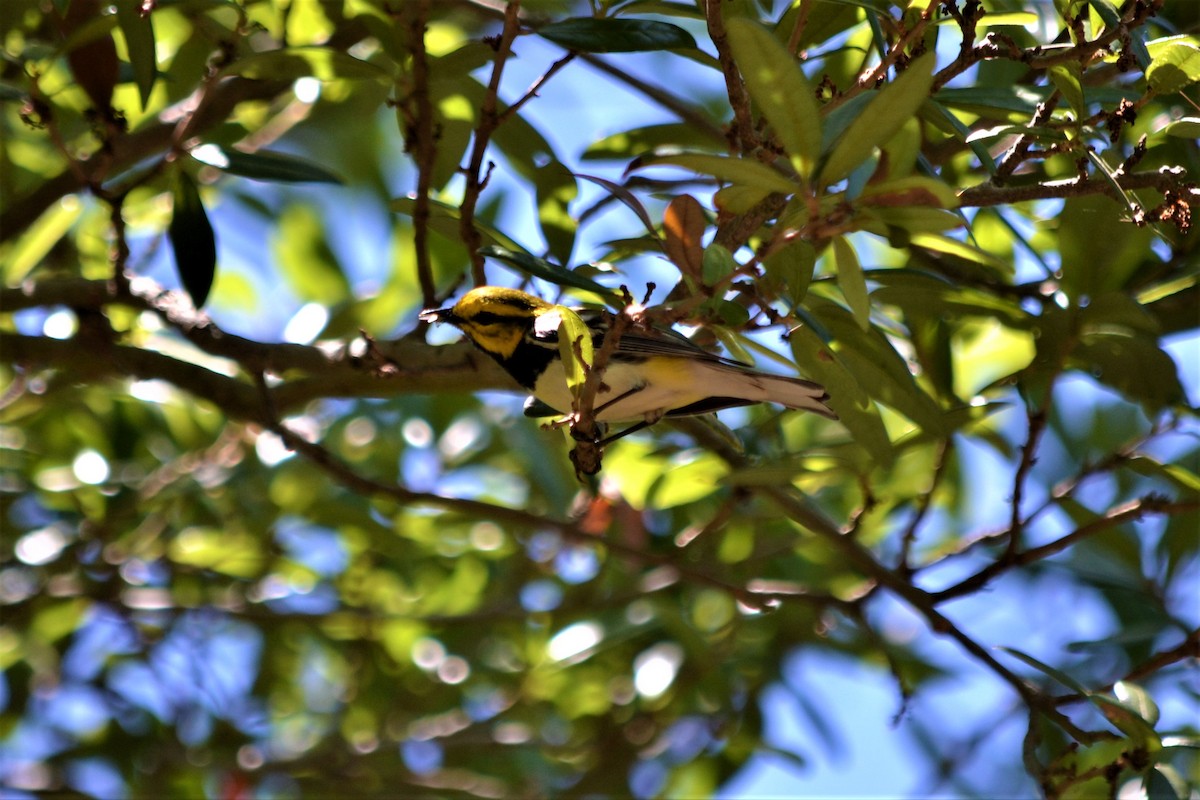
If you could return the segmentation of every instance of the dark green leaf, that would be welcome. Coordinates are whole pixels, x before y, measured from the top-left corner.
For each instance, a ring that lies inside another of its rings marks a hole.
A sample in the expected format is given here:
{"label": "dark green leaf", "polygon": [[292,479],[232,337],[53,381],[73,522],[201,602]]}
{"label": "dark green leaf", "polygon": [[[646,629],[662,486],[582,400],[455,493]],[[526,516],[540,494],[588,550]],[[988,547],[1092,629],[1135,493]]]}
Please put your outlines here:
{"label": "dark green leaf", "polygon": [[235,61],[224,69],[224,73],[264,80],[294,80],[304,77],[314,77],[321,80],[353,79],[365,79],[391,82],[392,76],[385,69],[340,51],[319,47],[299,47],[251,54]]}
{"label": "dark green leaf", "polygon": [[696,48],[696,43],[691,34],[676,25],[653,20],[581,17],[568,19],[546,25],[537,30],[539,35],[567,49],[588,52],[606,53]]}
{"label": "dark green leaf", "polygon": [[1011,647],[1002,646],[998,649],[1010,654],[1032,667],[1052,678],[1064,686],[1081,695],[1089,697],[1092,693],[1084,685],[1059,669],[1054,668],[1023,652]]}
{"label": "dark green leaf", "polygon": [[1084,371],[1101,382],[1118,390],[1132,400],[1144,404],[1149,412],[1156,412],[1174,403],[1182,401],[1185,396],[1175,361],[1159,347],[1156,338],[1142,334],[1125,334],[1113,332],[1085,335],[1071,353],[1069,365]]}
{"label": "dark green leaf", "polygon": [[556,285],[570,286],[592,292],[609,299],[617,300],[617,295],[610,289],[566,268],[527,253],[515,252],[496,246],[485,246],[478,251],[486,257],[493,258],[517,269],[520,273],[543,279]]}
{"label": "dark green leaf", "polygon": [[132,66],[143,111],[146,107],[157,75],[157,70],[154,32],[149,11],[143,12],[139,2],[117,2],[115,7],[118,23],[124,36],[129,60]]}
{"label": "dark green leaf", "polygon": [[1143,781],[1143,790],[1147,800],[1186,800],[1190,794],[1188,784],[1169,764],[1157,763],[1145,774]]}
{"label": "dark green leaf", "polygon": [[250,153],[208,145],[190,152],[195,159],[228,173],[259,180],[283,182],[314,182],[344,184],[342,178],[324,167],[302,158],[288,154],[265,150],[260,150]]}
{"label": "dark green leaf", "polygon": [[216,262],[215,235],[196,186],[188,174],[180,170],[177,174],[173,196],[173,209],[168,234],[180,279],[196,308],[201,308],[207,300],[215,276]]}
{"label": "dark green leaf", "polygon": [[644,225],[651,236],[657,238],[658,234],[655,226],[646,209],[639,199],[628,188],[602,177],[579,173],[575,173],[575,177],[589,181],[603,188],[632,211]]}

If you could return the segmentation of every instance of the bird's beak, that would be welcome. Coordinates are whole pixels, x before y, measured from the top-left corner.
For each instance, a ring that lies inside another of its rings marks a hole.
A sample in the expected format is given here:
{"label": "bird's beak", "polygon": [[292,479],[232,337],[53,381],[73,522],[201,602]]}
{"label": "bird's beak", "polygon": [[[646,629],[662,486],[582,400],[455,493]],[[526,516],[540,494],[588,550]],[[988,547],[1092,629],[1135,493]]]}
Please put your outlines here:
{"label": "bird's beak", "polygon": [[453,310],[449,308],[441,309],[428,309],[421,311],[418,317],[421,321],[434,323],[437,322],[454,322]]}

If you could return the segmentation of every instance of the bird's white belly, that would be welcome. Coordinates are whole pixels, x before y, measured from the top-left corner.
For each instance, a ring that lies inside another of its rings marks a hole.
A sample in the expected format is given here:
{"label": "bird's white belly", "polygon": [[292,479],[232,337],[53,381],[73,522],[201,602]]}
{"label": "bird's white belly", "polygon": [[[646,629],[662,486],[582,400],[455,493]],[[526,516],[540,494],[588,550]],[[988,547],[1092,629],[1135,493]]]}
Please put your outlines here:
{"label": "bird's white belly", "polygon": [[[674,359],[650,359],[647,363],[634,365],[620,363],[610,364],[602,378],[602,385],[593,404],[597,420],[603,422],[654,420],[666,411],[695,403],[720,391],[719,387],[710,385],[699,387],[705,391],[698,391],[696,382],[685,361]],[[561,363],[553,362],[539,378],[533,394],[541,401],[565,414],[571,411],[572,398]],[[653,366],[654,385],[646,385],[642,378],[648,366]]]}

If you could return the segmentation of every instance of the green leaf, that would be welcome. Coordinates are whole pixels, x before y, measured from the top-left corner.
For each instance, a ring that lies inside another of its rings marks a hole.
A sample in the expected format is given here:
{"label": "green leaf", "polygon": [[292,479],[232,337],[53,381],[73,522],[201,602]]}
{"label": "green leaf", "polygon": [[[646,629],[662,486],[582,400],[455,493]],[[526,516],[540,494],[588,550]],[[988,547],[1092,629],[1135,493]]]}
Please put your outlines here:
{"label": "green leaf", "polygon": [[215,276],[216,266],[216,250],[215,235],[197,188],[189,175],[181,170],[177,172],[173,198],[173,209],[168,234],[180,279],[196,308],[201,308],[206,301]]}
{"label": "green leaf", "polygon": [[514,252],[501,247],[490,245],[480,248],[479,252],[486,257],[494,258],[517,269],[520,273],[543,279],[556,285],[570,286],[591,292],[613,301],[619,300],[616,294],[610,289],[577,273],[558,265],[523,252]]}
{"label": "green leaf", "polygon": [[910,240],[911,245],[956,258],[966,262],[984,267],[1001,276],[1009,276],[1013,270],[1012,264],[980,249],[953,238],[933,233],[919,233],[913,235]]}
{"label": "green leaf", "polygon": [[[1138,747],[1156,751],[1161,749],[1161,740],[1150,721],[1143,717],[1139,707],[1099,693],[1092,693],[1089,698],[1111,724],[1128,737]],[[1150,701],[1150,707],[1157,716],[1157,707]]]}
{"label": "green leaf", "polygon": [[[838,415],[840,422],[847,428],[857,444],[864,449],[873,462],[886,467],[894,462],[895,452],[877,408],[838,354],[832,351],[816,332],[813,325],[807,324],[793,330],[788,337],[792,353],[803,374],[826,387],[830,396],[829,405]],[[797,309],[793,312],[801,319],[807,317],[802,310]]]}
{"label": "green leaf", "polygon": [[705,285],[711,287],[735,272],[739,266],[728,249],[719,244],[713,243],[704,249],[702,260],[702,278]]}
{"label": "green leaf", "polygon": [[142,11],[142,3],[129,1],[115,3],[117,20],[124,37],[129,60],[132,67],[139,94],[142,110],[146,109],[154,84],[157,73],[155,38],[149,11]]}
{"label": "green leaf", "polygon": [[766,276],[777,288],[782,287],[788,299],[793,306],[800,305],[806,295],[814,273],[816,258],[815,248],[807,241],[796,239],[764,258],[763,265]]}
{"label": "green leaf", "polygon": [[587,376],[594,362],[594,346],[590,330],[578,314],[566,306],[558,305],[554,307],[559,316],[558,337],[559,351],[563,364],[568,387],[574,399],[578,400]]}
{"label": "green leaf", "polygon": [[1200,476],[1180,463],[1161,463],[1148,456],[1139,455],[1131,458],[1124,462],[1128,468],[1141,475],[1168,480],[1190,495],[1200,494]]}
{"label": "green leaf", "polygon": [[1135,713],[1143,720],[1151,726],[1155,725],[1158,721],[1160,716],[1159,709],[1145,689],[1138,685],[1128,681],[1118,681],[1113,688],[1114,694],[1124,707]]}
{"label": "green leaf", "polygon": [[754,186],[734,185],[727,185],[713,194],[713,205],[717,211],[729,214],[737,215],[749,213],[756,206],[770,196],[771,191]]}
{"label": "green leaf", "polygon": [[871,326],[864,330],[850,313],[832,301],[820,300],[810,296],[808,303],[812,311],[826,331],[833,337],[840,362],[848,368],[859,384],[872,397],[905,415],[927,432],[937,434],[949,432],[941,407],[915,382],[908,365],[885,335]]}
{"label": "green leaf", "polygon": [[0,272],[7,286],[15,286],[25,279],[28,274],[44,262],[46,257],[81,217],[85,206],[79,202],[60,202],[49,206],[25,231],[21,232],[10,249],[4,252]]}
{"label": "green leaf", "polygon": [[1000,645],[999,650],[1006,652],[1050,677],[1078,694],[1085,696],[1091,696],[1092,692],[1079,682],[1064,672],[1048,665],[1025,653],[1016,649]]}
{"label": "green leaf", "polygon": [[1134,333],[1107,332],[1085,334],[1071,352],[1068,366],[1082,370],[1101,382],[1118,390],[1129,398],[1144,405],[1150,413],[1155,413],[1172,404],[1183,401],[1185,397],[1175,361],[1159,347],[1156,337]]}
{"label": "green leaf", "polygon": [[770,124],[799,173],[806,178],[811,174],[821,148],[821,116],[814,89],[802,72],[798,63],[765,28],[748,19],[732,18],[726,24],[731,49],[750,95]]}
{"label": "green leaf", "polygon": [[1082,85],[1079,64],[1072,62],[1052,66],[1048,72],[1049,78],[1060,92],[1075,113],[1075,118],[1077,122],[1087,116],[1087,108]]}
{"label": "green leaf", "polygon": [[1160,130],[1168,135],[1180,137],[1186,139],[1196,139],[1200,138],[1200,117],[1183,117],[1169,123]]}
{"label": "green leaf", "polygon": [[[577,223],[569,208],[579,191],[574,175],[565,167],[549,140],[520,113],[509,117],[494,131],[492,139],[517,173],[534,185],[539,227],[547,243],[549,252],[562,263],[569,263],[575,242]],[[477,83],[469,90],[476,108],[483,104],[484,87]]]}
{"label": "green leaf", "polygon": [[1143,779],[1143,790],[1147,800],[1186,800],[1190,795],[1188,783],[1171,765],[1159,762],[1154,764],[1153,768],[1146,772]]}
{"label": "green leaf", "polygon": [[578,194],[578,187],[574,175],[559,161],[554,160],[538,169],[534,181],[539,222],[542,233],[546,240],[549,253],[563,263],[567,263],[571,260],[576,238],[577,222],[570,210],[570,204]]}
{"label": "green leaf", "polygon": [[871,155],[875,148],[884,144],[914,115],[928,96],[932,85],[935,57],[933,53],[927,53],[909,64],[908,68],[891,83],[878,92],[836,141],[819,170],[819,178],[824,185],[835,183],[848,175]]}
{"label": "green leaf", "polygon": [[582,160],[621,159],[627,161],[661,147],[670,146],[686,148],[717,148],[724,150],[726,146],[724,140],[711,134],[707,129],[690,123],[674,122],[636,128],[607,136],[589,145],[582,155]]}
{"label": "green leaf", "polygon": [[630,170],[645,166],[662,165],[674,165],[736,185],[752,186],[772,192],[792,194],[798,190],[798,185],[779,172],[760,162],[747,159],[696,153],[658,153],[637,159],[631,166]]}
{"label": "green leaf", "polygon": [[[460,221],[461,213],[458,207],[430,198],[429,203],[430,210],[429,223],[430,229],[451,242],[461,243]],[[477,215],[473,220],[475,230],[481,234],[486,244],[499,246],[505,250],[532,257],[518,242],[499,230],[481,222]],[[412,217],[415,211],[416,201],[411,196],[392,199],[390,206],[392,211]]]}
{"label": "green leaf", "polygon": [[[1067,199],[1057,218],[1059,247],[1061,251],[1062,287],[1072,297],[1096,296],[1111,291],[1120,291],[1148,258],[1153,258],[1150,247],[1155,235],[1149,228],[1139,228],[1121,219],[1122,208],[1109,197],[1097,195]],[[1104,231],[1104,236],[1097,235],[1097,231]]]}
{"label": "green leaf", "polygon": [[322,222],[316,211],[307,205],[293,204],[286,207],[279,217],[277,231],[272,240],[272,251],[281,272],[298,298],[305,302],[315,302],[330,308],[349,299],[352,293],[349,282],[328,243]]}
{"label": "green leaf", "polygon": [[673,24],[651,20],[581,17],[568,19],[543,26],[536,31],[541,36],[567,49],[586,52],[603,53],[668,50],[675,49],[693,49],[697,46],[694,39],[687,31]]}
{"label": "green leaf", "polygon": [[839,236],[833,239],[833,244],[838,284],[853,314],[855,320],[864,331],[870,328],[870,300],[862,268],[853,247],[847,239]]}
{"label": "green leaf", "polygon": [[1177,92],[1200,80],[1200,48],[1193,37],[1174,37],[1167,45],[1156,48],[1152,42],[1149,47],[1152,58],[1151,62],[1145,73],[1148,84],[1158,93],[1167,94]]}
{"label": "green leaf", "polygon": [[298,47],[256,53],[236,60],[223,70],[224,74],[264,80],[294,80],[304,77],[313,77],[325,81],[340,79],[368,79],[392,83],[392,75],[380,66],[354,57],[340,51],[321,47]]}
{"label": "green leaf", "polygon": [[1103,21],[1105,26],[1104,30],[1114,30],[1121,24],[1119,11],[1111,0],[1089,0],[1089,5],[1093,8]]}
{"label": "green leaf", "polygon": [[324,167],[302,158],[288,154],[265,150],[247,153],[232,149],[226,149],[211,145],[206,145],[189,152],[193,158],[228,173],[252,179],[281,182],[314,182],[344,184],[344,179]]}
{"label": "green leaf", "polygon": [[937,178],[915,175],[910,175],[892,180],[869,184],[863,191],[858,200],[862,205],[910,208],[923,206],[946,209],[958,207],[958,196],[953,188]]}

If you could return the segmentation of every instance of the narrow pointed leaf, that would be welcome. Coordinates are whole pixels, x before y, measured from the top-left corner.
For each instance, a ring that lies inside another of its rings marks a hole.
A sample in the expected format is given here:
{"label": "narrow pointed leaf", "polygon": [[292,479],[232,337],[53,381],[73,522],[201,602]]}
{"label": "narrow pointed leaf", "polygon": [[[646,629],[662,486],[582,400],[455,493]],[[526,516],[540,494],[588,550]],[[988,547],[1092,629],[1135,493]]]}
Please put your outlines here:
{"label": "narrow pointed leaf", "polygon": [[781,173],[760,162],[744,159],[698,153],[669,153],[649,156],[636,160],[629,169],[655,165],[674,165],[733,184],[757,187],[768,191],[789,194],[795,193],[798,186]]}
{"label": "narrow pointed leaf", "polygon": [[342,178],[319,164],[288,154],[264,150],[248,153],[236,150],[219,148],[211,145],[193,150],[191,155],[198,160],[228,173],[252,179],[279,182],[313,182],[343,184]]}
{"label": "narrow pointed leaf", "polygon": [[496,246],[486,246],[478,250],[483,256],[496,259],[515,268],[522,273],[545,280],[556,285],[570,286],[598,294],[606,298],[615,299],[616,295],[612,290],[584,276],[563,267],[525,253],[515,252]]}
{"label": "narrow pointed leaf", "polygon": [[168,232],[180,279],[196,308],[203,307],[215,278],[216,261],[215,235],[196,186],[190,177],[185,172],[178,172],[173,198],[173,212]]}
{"label": "narrow pointed leaf", "polygon": [[821,147],[821,119],[814,89],[802,72],[797,62],[769,31],[751,20],[735,18],[726,23],[731,48],[750,95],[770,124],[801,175],[806,177],[811,174]]}
{"label": "narrow pointed leaf", "polygon": [[687,31],[673,24],[653,20],[629,19],[572,18],[549,24],[537,29],[539,35],[567,49],[587,52],[602,53],[648,51],[695,48],[695,40]]}
{"label": "narrow pointed leaf", "polygon": [[150,13],[142,11],[142,3],[128,2],[119,2],[115,5],[118,24],[124,36],[128,54],[138,89],[142,109],[146,108],[157,74],[155,39]]}
{"label": "narrow pointed leaf", "polygon": [[928,96],[933,81],[934,53],[929,53],[913,61],[904,72],[890,84],[883,88],[849,125],[843,135],[837,139],[818,173],[822,182],[827,186],[844,178],[870,156],[874,149],[890,140],[916,112]]}
{"label": "narrow pointed leaf", "polygon": [[866,331],[869,327],[870,301],[863,271],[852,245],[843,237],[836,237],[833,242],[838,284],[859,326]]}

